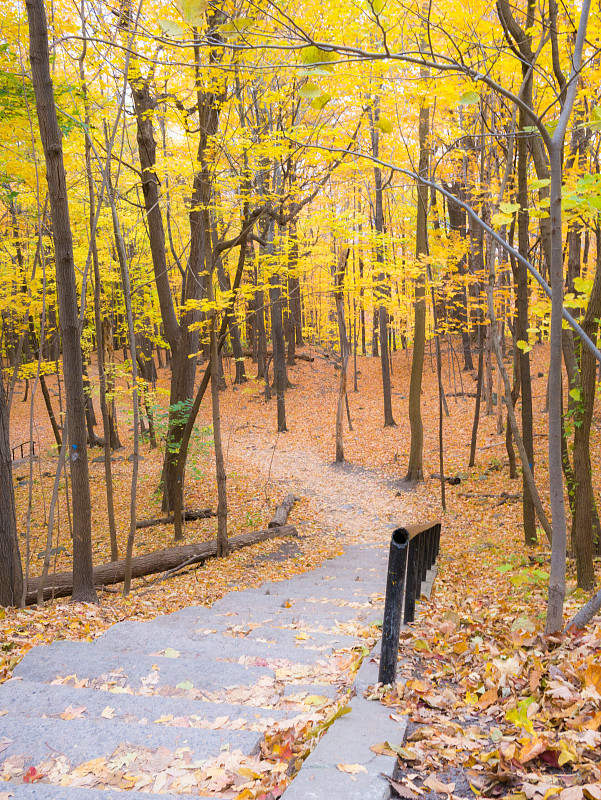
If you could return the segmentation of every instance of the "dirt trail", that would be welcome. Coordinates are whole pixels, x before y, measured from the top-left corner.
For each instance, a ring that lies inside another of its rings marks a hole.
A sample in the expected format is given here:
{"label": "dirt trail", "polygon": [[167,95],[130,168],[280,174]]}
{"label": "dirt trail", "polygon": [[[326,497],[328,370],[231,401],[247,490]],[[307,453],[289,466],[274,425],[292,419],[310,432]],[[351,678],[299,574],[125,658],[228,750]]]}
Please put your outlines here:
{"label": "dirt trail", "polygon": [[306,447],[299,447],[296,441],[288,438],[289,434],[278,436],[275,445],[265,445],[265,438],[251,427],[237,430],[229,445],[229,458],[237,463],[250,465],[265,477],[267,490],[274,484],[308,499],[312,510],[322,525],[335,530],[350,543],[388,541],[392,529],[415,519],[416,499],[409,493],[398,496],[392,481],[380,472],[345,462],[338,464],[326,461],[316,452]]}

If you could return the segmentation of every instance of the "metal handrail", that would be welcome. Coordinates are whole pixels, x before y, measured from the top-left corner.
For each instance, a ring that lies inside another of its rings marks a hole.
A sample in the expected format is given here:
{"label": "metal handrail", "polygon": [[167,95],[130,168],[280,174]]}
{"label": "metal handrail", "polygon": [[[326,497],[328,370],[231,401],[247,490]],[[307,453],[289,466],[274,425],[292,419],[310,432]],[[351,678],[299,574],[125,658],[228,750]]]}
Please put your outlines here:
{"label": "metal handrail", "polygon": [[382,639],[379,674],[379,681],[383,684],[392,684],[396,676],[401,620],[405,623],[413,621],[415,614],[415,603],[421,593],[421,586],[438,555],[440,544],[441,522],[437,519],[430,522],[399,527],[392,533],[389,557],[385,605],[382,632]]}
{"label": "metal handrail", "polygon": [[26,445],[31,445],[31,449],[32,455],[35,455],[35,440],[29,440],[11,448],[12,461],[15,461],[15,452],[20,448],[20,459],[24,458],[24,454],[23,449]]}

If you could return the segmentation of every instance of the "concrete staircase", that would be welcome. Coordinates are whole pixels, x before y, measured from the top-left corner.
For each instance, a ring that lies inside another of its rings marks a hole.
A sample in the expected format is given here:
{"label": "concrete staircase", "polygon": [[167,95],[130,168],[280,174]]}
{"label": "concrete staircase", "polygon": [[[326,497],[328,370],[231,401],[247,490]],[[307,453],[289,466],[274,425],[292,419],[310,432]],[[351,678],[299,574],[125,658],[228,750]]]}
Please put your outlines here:
{"label": "concrete staircase", "polygon": [[[266,733],[284,730],[315,709],[315,704],[348,692],[348,686],[332,684],[337,653],[363,644],[359,629],[382,618],[388,547],[357,544],[311,573],[242,592],[232,592],[209,608],[192,607],[146,622],[121,622],[91,643],[63,641],[32,649],[15,669],[14,678],[0,686],[0,778],[0,799],[125,800],[125,792],[137,798],[169,798],[210,793],[215,798],[235,797],[237,792],[198,782],[197,776],[246,764],[258,754]],[[367,763],[375,758],[368,745],[382,740],[372,726],[386,723],[389,714],[377,704],[355,697],[352,713],[335,723],[322,742],[328,741],[330,767],[336,770],[336,759],[359,759],[361,747]],[[333,797],[329,788],[314,794],[324,760],[304,768],[286,791],[285,798]],[[393,766],[389,757],[386,764],[376,761],[368,773],[378,791],[373,797],[387,798],[387,784],[378,773]],[[363,782],[337,771],[346,800],[372,797],[371,793],[352,794]],[[361,669],[365,680],[377,681],[377,667],[373,661]],[[401,742],[404,731],[397,721],[384,732]],[[336,730],[348,738],[344,752],[336,753]]]}

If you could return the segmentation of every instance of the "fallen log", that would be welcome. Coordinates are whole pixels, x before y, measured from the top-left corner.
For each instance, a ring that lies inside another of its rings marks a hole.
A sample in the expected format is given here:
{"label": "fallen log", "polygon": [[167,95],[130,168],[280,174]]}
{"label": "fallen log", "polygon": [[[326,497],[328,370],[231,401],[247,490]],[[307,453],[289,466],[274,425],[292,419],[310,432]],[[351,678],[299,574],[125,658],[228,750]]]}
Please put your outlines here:
{"label": "fallen log", "polygon": [[[197,564],[217,554],[217,540],[168,548],[137,556],[132,559],[132,579],[177,568],[185,562]],[[287,525],[243,534],[229,538],[230,551],[240,549],[268,539],[286,536],[299,536],[294,526]],[[115,561],[94,567],[93,574],[94,585],[100,588],[104,586],[123,582],[125,575],[125,559]],[[64,597],[72,594],[73,584],[73,572],[62,572],[49,578],[50,585],[44,588],[44,601],[53,597]],[[38,577],[29,581],[25,604],[33,604],[37,602]]]}
{"label": "fallen log", "polygon": [[287,520],[295,501],[298,499],[294,494],[288,494],[276,509],[273,519],[268,524],[268,529],[278,528],[286,525]]}
{"label": "fallen log", "polygon": [[499,494],[491,493],[463,492],[460,492],[458,496],[468,498],[479,498],[498,499],[503,503],[509,501],[518,501],[522,500],[522,494],[514,493],[509,493],[504,491]]}
{"label": "fallen log", "polygon": [[[186,521],[190,521],[208,518],[216,516],[216,513],[209,509],[202,510],[183,510],[183,519]],[[150,527],[161,524],[173,524],[174,520],[174,515],[164,516],[166,517],[153,518],[145,520],[141,520],[136,523],[136,529],[140,529]]]}
{"label": "fallen log", "polygon": [[[314,357],[307,354],[295,352],[294,358],[305,361],[312,362],[314,361]],[[244,349],[241,354],[246,357],[252,358],[253,354],[252,350],[248,349]],[[269,350],[265,352],[265,357],[273,356],[273,350]]]}

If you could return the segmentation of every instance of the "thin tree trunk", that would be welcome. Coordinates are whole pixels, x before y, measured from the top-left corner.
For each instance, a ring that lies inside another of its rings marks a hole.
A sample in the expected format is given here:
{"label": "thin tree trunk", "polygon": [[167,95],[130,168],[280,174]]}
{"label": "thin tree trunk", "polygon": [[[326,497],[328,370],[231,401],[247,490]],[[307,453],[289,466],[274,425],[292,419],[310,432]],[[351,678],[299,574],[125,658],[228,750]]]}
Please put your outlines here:
{"label": "thin tree trunk", "polygon": [[477,434],[479,422],[481,402],[483,378],[484,350],[484,340],[483,325],[478,325],[478,341],[479,345],[477,382],[475,406],[470,448],[470,455],[468,464],[468,468],[475,466],[475,460],[477,440]]}
{"label": "thin tree trunk", "polygon": [[[116,248],[120,266],[124,301],[127,321],[128,344],[131,357],[132,379],[133,440],[133,457],[130,502],[130,524],[126,548],[125,569],[123,592],[124,598],[129,594],[131,586],[133,549],[135,540],[137,509],[137,484],[139,465],[139,413],[137,353],[131,297],[130,277],[125,245],[121,231],[110,174],[110,162],[107,166],[107,188],[111,209]],[[105,136],[109,144],[105,126]]]}
{"label": "thin tree trunk", "polygon": [[[65,465],[65,455],[67,440],[66,436],[60,448],[58,462],[54,479],[53,490],[50,503],[46,543],[42,573],[39,579],[37,590],[37,605],[42,607],[44,599],[44,591],[46,587],[50,565],[54,526],[55,513],[58,501],[60,482],[60,477]],[[64,429],[66,434],[68,426],[68,418],[66,418]]]}
{"label": "thin tree trunk", "polygon": [[88,602],[98,602],[92,578],[91,508],[88,469],[85,403],[82,375],[81,335],[78,314],[72,239],[62,145],[62,136],[57,120],[49,60],[49,52],[45,9],[43,0],[27,0],[26,5],[29,25],[32,77],[41,138],[44,151],[53,230],[61,337],[63,345],[63,366],[69,421],[69,458],[73,491],[73,555],[74,579],[73,600]]}
{"label": "thin tree trunk", "polygon": [[[423,480],[423,426],[421,412],[421,399],[425,344],[426,309],[425,296],[425,282],[423,271],[421,276],[415,280],[414,343],[409,394],[409,414],[411,437],[409,463],[405,480],[412,482]],[[418,262],[428,254],[427,226],[428,190],[425,184],[418,180],[417,189],[416,256]],[[421,105],[419,117],[419,140],[420,144],[419,175],[427,179],[429,167],[428,137],[429,133],[429,108]]]}
{"label": "thin tree trunk", "polygon": [[349,248],[345,246],[341,249],[337,272],[335,276],[335,298],[338,322],[341,357],[341,371],[336,420],[336,450],[335,459],[336,463],[342,463],[344,459],[343,428],[344,402],[347,397],[347,375],[349,352],[349,347],[344,314],[344,279],[348,262]]}
{"label": "thin tree trunk", "polygon": [[6,401],[2,371],[0,369],[0,606],[21,606],[23,597],[23,573],[18,541],[16,519],[9,432],[9,417]]}

